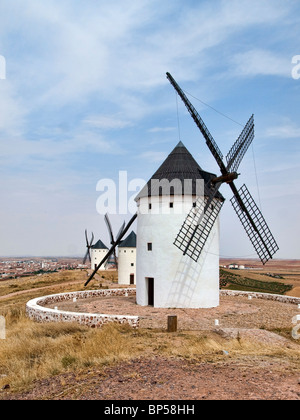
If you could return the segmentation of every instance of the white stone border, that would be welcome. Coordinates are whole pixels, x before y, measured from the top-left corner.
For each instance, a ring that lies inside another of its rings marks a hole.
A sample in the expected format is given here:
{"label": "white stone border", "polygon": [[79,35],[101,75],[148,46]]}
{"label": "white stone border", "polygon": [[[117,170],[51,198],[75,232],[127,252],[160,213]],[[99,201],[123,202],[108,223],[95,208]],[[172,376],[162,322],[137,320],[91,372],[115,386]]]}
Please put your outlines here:
{"label": "white stone border", "polygon": [[[84,299],[93,297],[118,296],[132,296],[136,294],[136,288],[127,288],[125,289],[110,289],[64,293],[37,298],[30,301],[26,304],[26,312],[29,318],[38,322],[78,322],[79,324],[89,326],[93,328],[99,328],[110,322],[115,322],[121,324],[128,324],[134,328],[139,328],[140,322],[140,316],[97,314],[70,312],[47,308],[41,305],[52,304],[74,299]],[[227,290],[222,289],[219,294],[222,296],[235,296],[250,297],[260,299],[269,300],[292,304],[300,304],[300,298],[289,296],[263,293]]]}
{"label": "white stone border", "polygon": [[51,304],[73,299],[83,299],[100,296],[126,296],[135,295],[137,289],[133,288],[127,289],[112,289],[88,291],[66,293],[51,295],[30,300],[26,305],[26,312],[29,318],[38,322],[74,322],[94,328],[99,328],[110,322],[115,322],[121,324],[128,324],[134,328],[138,328],[140,319],[138,316],[120,315],[97,314],[89,313],[82,313],[63,311],[43,307],[42,305]]}
{"label": "white stone border", "polygon": [[293,304],[300,304],[300,298],[291,296],[281,295],[272,294],[256,292],[237,291],[227,290],[223,290],[225,289],[221,290],[220,291],[220,295],[227,296],[240,296],[249,297],[260,299],[276,301],[284,303]]}

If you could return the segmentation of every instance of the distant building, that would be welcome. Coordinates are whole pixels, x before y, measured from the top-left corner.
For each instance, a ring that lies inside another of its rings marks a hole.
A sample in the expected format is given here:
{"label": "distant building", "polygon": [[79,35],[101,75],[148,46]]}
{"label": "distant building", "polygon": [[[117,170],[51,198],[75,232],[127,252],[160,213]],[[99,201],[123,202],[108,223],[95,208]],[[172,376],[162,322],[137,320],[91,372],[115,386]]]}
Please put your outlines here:
{"label": "distant building", "polygon": [[126,239],[122,241],[118,248],[119,248],[118,253],[118,283],[124,285],[132,285],[136,284],[136,245],[137,241],[136,234],[133,231]]}
{"label": "distant building", "polygon": [[[91,247],[91,269],[95,269],[100,263],[107,254],[109,250],[108,249],[104,243],[100,240],[97,243]],[[101,270],[106,270],[106,266],[104,264],[101,268]]]}
{"label": "distant building", "polygon": [[239,266],[236,264],[231,264],[227,267],[230,269],[235,269],[235,270],[239,269]]}

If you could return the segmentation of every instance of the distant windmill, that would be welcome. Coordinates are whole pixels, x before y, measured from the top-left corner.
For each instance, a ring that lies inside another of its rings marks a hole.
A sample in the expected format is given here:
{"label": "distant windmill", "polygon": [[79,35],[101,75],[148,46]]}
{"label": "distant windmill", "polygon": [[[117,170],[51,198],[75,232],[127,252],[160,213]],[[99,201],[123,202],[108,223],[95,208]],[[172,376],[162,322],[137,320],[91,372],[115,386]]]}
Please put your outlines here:
{"label": "distant windmill", "polygon": [[[122,233],[124,229],[125,225],[125,220],[121,227],[116,237],[116,241],[113,234],[113,232],[112,227],[110,222],[108,214],[105,214],[104,218],[109,232],[111,243],[112,246],[114,246],[116,242]],[[118,263],[116,253],[116,249],[115,247],[113,251],[114,259],[114,263],[116,267],[117,269],[118,267]]]}
{"label": "distant windmill", "polygon": [[109,258],[110,258],[113,254],[116,262],[116,249],[117,247],[121,242],[123,238],[126,234],[136,219],[137,217],[137,212],[130,220],[127,224],[124,222],[121,227],[116,237],[117,238],[114,238],[111,226],[108,215],[105,216],[105,220],[107,224],[110,234],[112,247],[111,247],[106,255],[94,270],[93,272],[85,284],[86,287],[89,283],[94,277],[103,264],[105,264]]}
{"label": "distant windmill", "polygon": [[88,235],[87,230],[85,230],[86,246],[87,250],[85,255],[83,259],[83,265],[85,265],[88,258],[91,263],[91,255],[90,250],[93,245],[94,238],[94,234],[92,232],[92,236],[90,242],[88,239]]}
{"label": "distant windmill", "polygon": [[205,139],[208,147],[215,159],[221,171],[221,176],[215,178],[210,181],[207,190],[211,192],[204,205],[202,200],[198,200],[196,204],[188,215],[181,228],[176,238],[174,243],[183,253],[197,262],[222,207],[223,202],[214,200],[219,189],[223,183],[227,183],[231,189],[234,195],[231,202],[246,232],[262,263],[265,264],[277,252],[279,248],[264,218],[245,185],[243,185],[238,191],[233,181],[240,175],[236,172],[245,154],[254,138],[254,119],[253,114],[237,140],[234,144],[226,157],[227,165],[223,163],[223,156],[218,146],[198,113],[169,72],[166,76],[182,100]]}

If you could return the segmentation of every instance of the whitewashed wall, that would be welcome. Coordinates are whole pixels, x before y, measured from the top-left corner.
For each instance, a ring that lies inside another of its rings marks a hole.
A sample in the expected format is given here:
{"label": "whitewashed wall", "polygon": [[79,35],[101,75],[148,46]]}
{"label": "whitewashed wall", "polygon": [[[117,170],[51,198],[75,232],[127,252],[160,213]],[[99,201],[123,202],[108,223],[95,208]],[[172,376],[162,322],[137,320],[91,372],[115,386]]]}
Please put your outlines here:
{"label": "whitewashed wall", "polygon": [[134,274],[134,284],[136,284],[136,248],[119,248],[118,253],[118,283],[122,285],[130,285],[130,276]]}
{"label": "whitewashed wall", "polygon": [[[95,268],[95,264],[97,267],[106,255],[107,255],[108,251],[107,249],[91,249],[91,269],[94,270]],[[102,270],[106,270],[105,265],[102,265],[100,269],[100,271]]]}
{"label": "whitewashed wall", "polygon": [[[148,306],[147,278],[154,278],[154,306],[164,308],[207,308],[219,306],[219,220],[217,220],[198,263],[194,262],[187,256],[183,256],[182,252],[173,244],[176,237],[187,215],[191,209],[196,197],[188,196],[173,196],[174,208],[169,208],[170,196],[148,198],[144,197],[138,200],[137,237],[137,303],[142,306]],[[147,243],[152,243],[153,250],[148,252]],[[148,210],[150,202],[152,209]]]}

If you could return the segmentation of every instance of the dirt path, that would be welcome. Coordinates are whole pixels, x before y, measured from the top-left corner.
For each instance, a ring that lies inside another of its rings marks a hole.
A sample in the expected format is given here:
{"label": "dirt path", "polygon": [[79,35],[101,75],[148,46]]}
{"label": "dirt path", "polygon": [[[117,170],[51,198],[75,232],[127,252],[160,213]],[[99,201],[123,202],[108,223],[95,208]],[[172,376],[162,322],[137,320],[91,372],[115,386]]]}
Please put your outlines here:
{"label": "dirt path", "polygon": [[198,363],[177,359],[156,357],[151,359],[145,358],[137,359],[100,370],[92,370],[76,375],[72,373],[63,375],[37,382],[32,390],[27,393],[13,395],[0,393],[0,399],[19,400],[72,400],[179,400],[300,400],[299,369],[289,370],[282,360],[270,360],[266,358],[246,359],[239,361],[228,360],[221,363]]}
{"label": "dirt path", "polygon": [[140,328],[165,328],[167,324],[167,317],[171,315],[178,315],[178,326],[179,330],[210,330],[215,328],[215,320],[217,319],[222,328],[269,328],[271,331],[274,325],[278,328],[292,329],[292,318],[300,313],[297,305],[259,299],[252,299],[250,302],[247,297],[235,296],[220,296],[220,304],[217,308],[205,309],[178,309],[146,307],[137,306],[135,296],[124,296],[114,297],[108,296],[108,297],[80,299],[75,303],[71,300],[50,304],[45,306],[53,309],[56,305],[59,310],[74,312],[95,313],[117,315],[123,315],[140,316]]}
{"label": "dirt path", "polygon": [[52,291],[55,287],[60,288],[63,286],[64,288],[65,286],[67,287],[71,285],[77,284],[82,282],[82,280],[77,280],[77,281],[65,283],[61,283],[56,285],[55,284],[47,286],[37,288],[33,288],[21,291],[11,293],[7,294],[4,296],[0,296],[0,301],[15,297],[20,295],[29,294],[33,292],[40,291],[48,289],[52,289]]}

